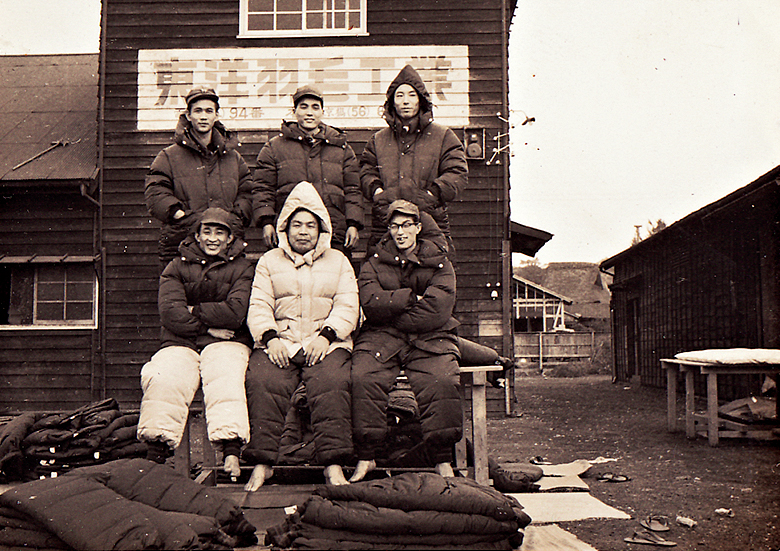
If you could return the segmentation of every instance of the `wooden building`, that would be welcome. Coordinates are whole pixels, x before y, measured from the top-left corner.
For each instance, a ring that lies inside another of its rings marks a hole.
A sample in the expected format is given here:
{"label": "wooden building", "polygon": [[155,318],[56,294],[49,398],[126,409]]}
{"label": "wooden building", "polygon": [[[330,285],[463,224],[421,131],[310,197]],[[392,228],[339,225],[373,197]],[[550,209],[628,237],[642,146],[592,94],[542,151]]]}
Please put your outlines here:
{"label": "wooden building", "polygon": [[[678,352],[715,348],[780,348],[780,165],[748,185],[693,213],[626,250],[602,262],[601,268],[613,272],[612,297],[611,302],[615,379],[625,381],[637,374],[644,385],[665,386],[665,376],[658,360],[672,357]],[[755,391],[761,379],[736,378],[720,387],[723,400],[744,397],[747,390]]]}
{"label": "wooden building", "polygon": [[100,206],[95,197],[98,177],[97,132],[98,78],[98,55],[71,55],[0,56],[0,169],[0,225],[4,229],[0,246],[0,412],[28,409],[47,410],[79,406],[100,394],[99,369],[98,295],[102,263],[100,239]]}
{"label": "wooden building", "polygon": [[[508,158],[505,150],[508,112],[507,33],[516,2],[508,0],[489,0],[476,5],[461,1],[345,0],[311,1],[213,0],[209,2],[134,0],[102,0],[98,134],[101,167],[96,206],[84,201],[98,215],[94,251],[90,233],[85,254],[101,253],[102,263],[95,332],[83,337],[95,339],[95,356],[89,375],[98,397],[113,396],[126,405],[140,401],[139,373],[142,366],[159,346],[159,320],[156,307],[158,267],[156,252],[159,224],[147,214],[143,196],[144,177],[154,156],[170,142],[187,91],[196,85],[213,86],[221,95],[221,120],[240,135],[242,154],[252,168],[261,146],[278,131],[283,119],[291,117],[292,93],[301,84],[317,84],[325,94],[325,122],[346,130],[358,155],[371,134],[386,125],[380,116],[387,86],[405,64],[414,66],[425,81],[435,103],[434,119],[453,128],[469,147],[469,183],[463,194],[450,208],[453,236],[457,250],[458,314],[463,324],[462,334],[511,354],[511,254],[514,232],[510,232]],[[249,250],[254,256],[263,253],[259,231],[248,232]],[[40,390],[52,400],[62,395],[61,389]]]}
{"label": "wooden building", "polygon": [[565,312],[566,306],[572,304],[572,300],[540,285],[517,275],[513,275],[513,321],[515,332],[546,332],[566,329]]}

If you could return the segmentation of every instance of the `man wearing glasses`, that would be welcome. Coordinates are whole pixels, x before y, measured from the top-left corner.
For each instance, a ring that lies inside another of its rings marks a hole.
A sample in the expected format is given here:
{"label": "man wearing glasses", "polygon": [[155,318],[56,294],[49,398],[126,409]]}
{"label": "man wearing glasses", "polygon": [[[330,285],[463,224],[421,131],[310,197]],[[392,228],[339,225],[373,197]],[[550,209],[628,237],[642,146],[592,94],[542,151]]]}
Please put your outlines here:
{"label": "man wearing glasses", "polygon": [[352,359],[352,424],[358,463],[350,482],[360,480],[376,466],[377,453],[388,432],[387,413],[388,394],[399,372],[403,369],[417,399],[426,460],[441,476],[454,476],[451,464],[454,444],[462,437],[462,408],[459,387],[458,349],[455,329],[459,324],[452,316],[456,292],[456,280],[453,267],[446,254],[445,245],[419,236],[422,229],[419,207],[406,200],[396,200],[388,206],[387,232],[362,267],[358,280],[360,303],[366,317],[354,347]]}

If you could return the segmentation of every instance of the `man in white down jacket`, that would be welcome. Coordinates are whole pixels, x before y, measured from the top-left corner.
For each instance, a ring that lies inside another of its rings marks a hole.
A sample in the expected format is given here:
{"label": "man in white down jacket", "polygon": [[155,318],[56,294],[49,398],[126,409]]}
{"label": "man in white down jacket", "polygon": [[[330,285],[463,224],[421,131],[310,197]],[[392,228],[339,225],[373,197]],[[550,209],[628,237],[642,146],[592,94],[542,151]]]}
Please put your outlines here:
{"label": "man in white down jacket", "polygon": [[250,358],[246,378],[246,387],[251,433],[250,443],[243,451],[242,458],[255,467],[245,490],[257,490],[272,475],[279,451],[279,444],[291,398],[301,380],[305,385],[314,436],[315,461],[324,466],[325,481],[330,484],[347,484],[341,466],[353,457],[350,384],[352,333],[358,324],[359,306],[357,283],[352,267],[344,254],[330,247],[332,228],[327,209],[313,185],[303,181],[293,189],[281,209],[277,222],[278,247],[265,253],[257,263],[250,299],[247,322],[256,344]]}

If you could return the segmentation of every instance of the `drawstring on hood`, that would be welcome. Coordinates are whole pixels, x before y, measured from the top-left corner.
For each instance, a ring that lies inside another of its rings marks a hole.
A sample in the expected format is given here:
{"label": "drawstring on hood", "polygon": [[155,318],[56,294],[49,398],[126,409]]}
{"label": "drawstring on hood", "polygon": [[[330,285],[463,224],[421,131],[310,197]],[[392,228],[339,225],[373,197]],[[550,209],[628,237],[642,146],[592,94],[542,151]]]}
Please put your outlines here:
{"label": "drawstring on hood", "polygon": [[[330,217],[326,208],[318,192],[310,182],[302,181],[293,188],[281,209],[277,222],[276,230],[279,240],[279,246],[294,262],[297,267],[304,263],[310,264],[330,248],[332,229]],[[317,218],[320,224],[320,231],[318,240],[314,249],[303,255],[294,252],[288,241],[287,230],[288,222],[294,213],[301,209],[309,211]]]}

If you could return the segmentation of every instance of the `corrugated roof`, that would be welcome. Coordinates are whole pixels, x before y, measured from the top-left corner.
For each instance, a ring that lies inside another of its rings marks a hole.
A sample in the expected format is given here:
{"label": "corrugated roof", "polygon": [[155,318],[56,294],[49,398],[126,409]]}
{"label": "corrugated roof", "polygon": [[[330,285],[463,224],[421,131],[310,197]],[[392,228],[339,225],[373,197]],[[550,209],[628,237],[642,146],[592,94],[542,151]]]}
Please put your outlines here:
{"label": "corrugated roof", "polygon": [[62,181],[81,181],[94,179],[97,166],[98,54],[69,54],[65,55],[44,55],[0,56],[0,178],[3,182]]}

